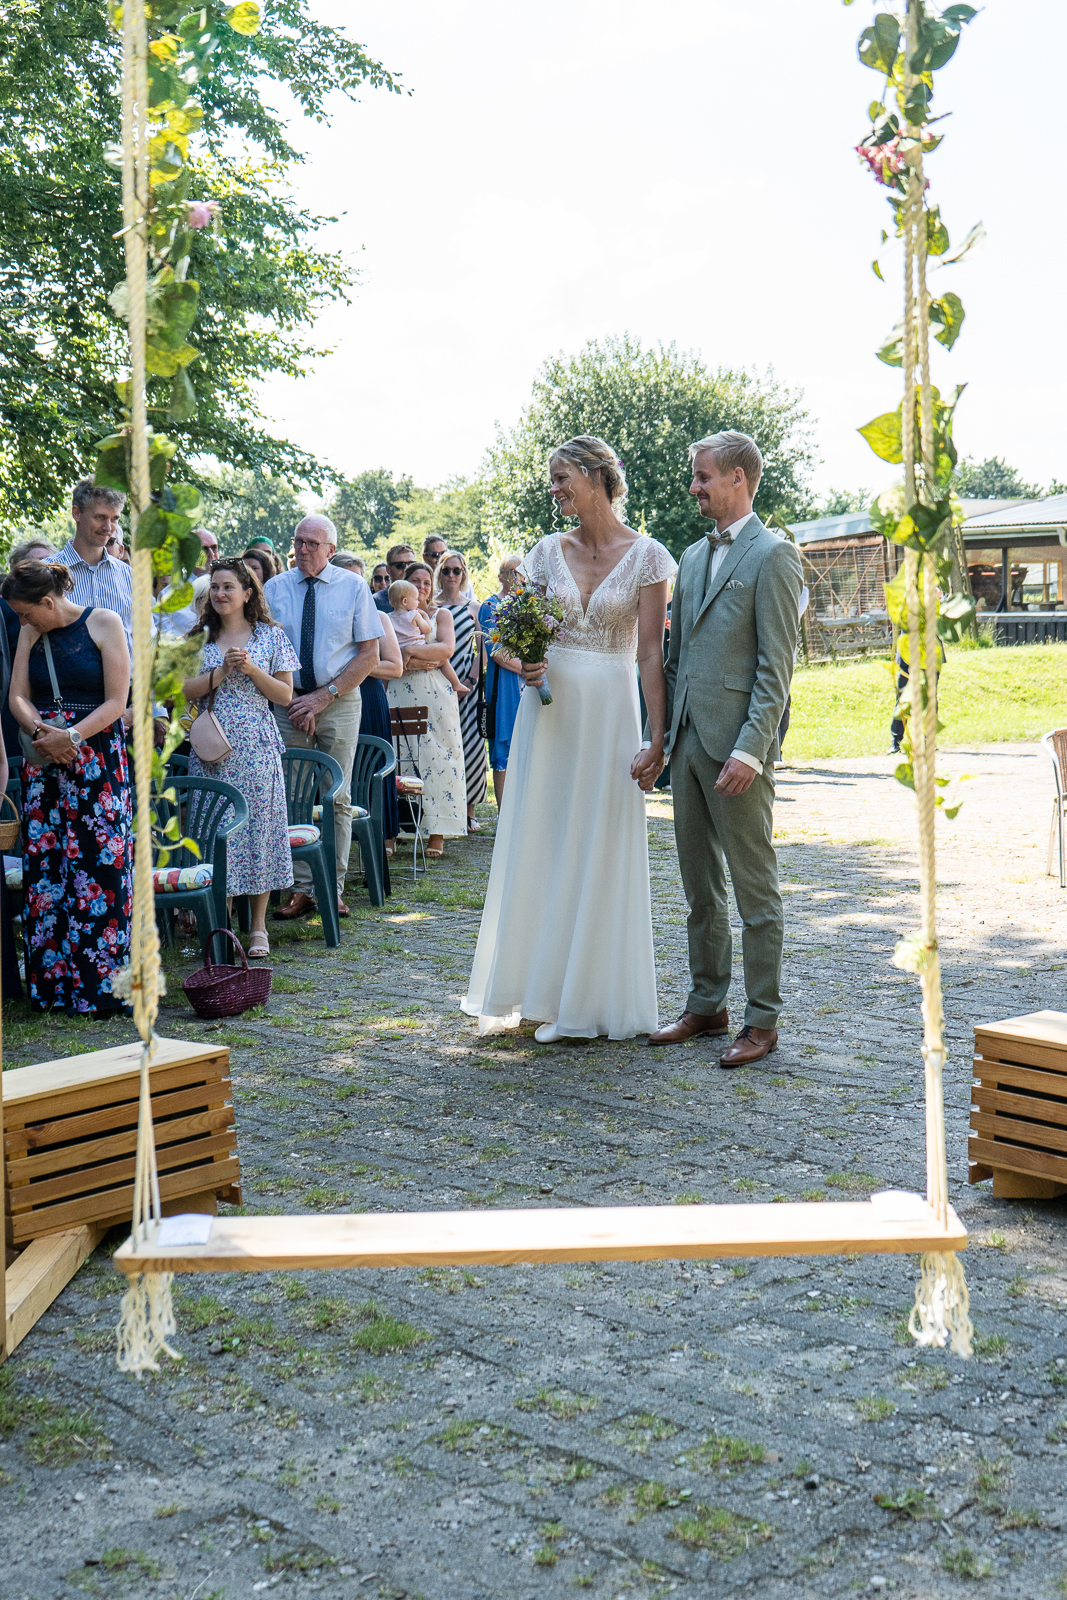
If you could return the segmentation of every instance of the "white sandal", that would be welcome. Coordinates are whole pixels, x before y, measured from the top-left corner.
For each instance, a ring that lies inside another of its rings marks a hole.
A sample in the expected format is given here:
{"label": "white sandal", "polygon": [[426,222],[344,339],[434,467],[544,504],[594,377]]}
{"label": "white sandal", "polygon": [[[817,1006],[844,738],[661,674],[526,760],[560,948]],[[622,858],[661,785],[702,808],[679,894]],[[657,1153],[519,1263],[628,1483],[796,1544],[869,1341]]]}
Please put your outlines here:
{"label": "white sandal", "polygon": [[246,953],[249,959],[263,958],[270,955],[269,937],[266,932],[257,932],[252,934],[249,947]]}

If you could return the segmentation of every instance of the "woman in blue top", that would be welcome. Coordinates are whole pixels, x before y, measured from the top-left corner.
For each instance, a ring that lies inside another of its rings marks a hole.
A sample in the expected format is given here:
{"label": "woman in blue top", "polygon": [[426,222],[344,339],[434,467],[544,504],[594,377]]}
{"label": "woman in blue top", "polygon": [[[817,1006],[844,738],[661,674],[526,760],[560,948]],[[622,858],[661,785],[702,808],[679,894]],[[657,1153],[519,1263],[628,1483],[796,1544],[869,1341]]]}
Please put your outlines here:
{"label": "woman in blue top", "polygon": [[486,641],[488,656],[485,689],[488,723],[489,757],[493,775],[494,796],[499,813],[503,795],[505,776],[512,734],[524,683],[521,663],[507,655],[500,645],[492,645],[491,638],[497,608],[514,588],[516,571],[522,560],[521,555],[508,555],[501,563],[498,574],[500,591],[484,602],[479,610],[479,622]]}

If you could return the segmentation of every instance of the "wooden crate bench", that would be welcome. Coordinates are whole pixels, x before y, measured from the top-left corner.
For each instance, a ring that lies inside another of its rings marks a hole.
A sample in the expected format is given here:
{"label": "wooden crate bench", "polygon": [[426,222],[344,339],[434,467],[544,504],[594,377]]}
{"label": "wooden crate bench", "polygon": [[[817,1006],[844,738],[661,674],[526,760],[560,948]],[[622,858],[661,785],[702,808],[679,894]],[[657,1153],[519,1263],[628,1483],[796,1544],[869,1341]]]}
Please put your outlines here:
{"label": "wooden crate bench", "polygon": [[1067,1192],[1067,1013],[1047,1010],[975,1026],[975,1055],[969,1147],[969,1179],[972,1184],[992,1176],[994,1195],[1007,1198],[1052,1198]]}
{"label": "wooden crate bench", "polygon": [[[92,1223],[107,1225],[129,1220],[132,1213],[141,1046],[135,1043],[4,1072],[3,1079],[4,1204],[6,1244],[19,1249],[35,1238]],[[228,1048],[161,1039],[150,1071],[161,1197],[165,1210],[203,1208],[207,1197],[240,1203],[239,1173]]]}

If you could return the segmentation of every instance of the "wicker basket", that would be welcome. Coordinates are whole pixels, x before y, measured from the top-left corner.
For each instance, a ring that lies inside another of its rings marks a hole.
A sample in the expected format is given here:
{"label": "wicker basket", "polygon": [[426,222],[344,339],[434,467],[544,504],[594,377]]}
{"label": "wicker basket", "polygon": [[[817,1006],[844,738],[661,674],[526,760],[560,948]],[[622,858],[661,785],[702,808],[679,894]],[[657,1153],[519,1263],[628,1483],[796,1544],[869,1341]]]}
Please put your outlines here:
{"label": "wicker basket", "polygon": [[[21,823],[18,810],[11,796],[5,792],[0,800],[0,851],[7,852],[20,842],[21,832]],[[14,814],[13,820],[2,820],[2,808],[4,803],[9,806]]]}
{"label": "wicker basket", "polygon": [[[259,966],[250,969],[242,945],[228,929],[215,929],[209,937],[204,950],[204,967],[183,980],[182,987],[197,1014],[205,1018],[235,1016],[266,1002],[271,990],[272,968]],[[241,960],[241,967],[213,963],[211,959],[214,938],[220,934],[233,941]]]}

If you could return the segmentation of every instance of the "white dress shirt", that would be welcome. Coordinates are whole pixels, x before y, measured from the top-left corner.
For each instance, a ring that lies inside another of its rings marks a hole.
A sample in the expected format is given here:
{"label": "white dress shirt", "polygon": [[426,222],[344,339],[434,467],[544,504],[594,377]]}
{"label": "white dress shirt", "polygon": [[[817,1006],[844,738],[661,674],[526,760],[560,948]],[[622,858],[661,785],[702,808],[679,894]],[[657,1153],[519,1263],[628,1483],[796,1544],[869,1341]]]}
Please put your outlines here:
{"label": "white dress shirt", "polygon": [[71,541],[53,558],[71,569],[74,583],[68,597],[74,604],[107,610],[118,614],[122,621],[132,653],[132,573],[129,565],[104,551],[95,566],[86,562]]}
{"label": "white dress shirt", "polygon": [[[355,657],[357,644],[380,638],[385,632],[366,580],[349,569],[328,564],[317,577],[314,670],[317,687],[327,687]],[[275,621],[279,623],[299,656],[301,627],[308,580],[294,567],[270,579],[264,587],[264,594]],[[299,688],[300,672],[293,674]]]}
{"label": "white dress shirt", "polygon": [[[748,513],[717,534],[708,574],[708,587],[712,583],[729,552],[733,541],[754,513]],[[753,768],[757,773],[762,774],[764,770],[763,763],[749,753],[735,748],[731,757]]]}

